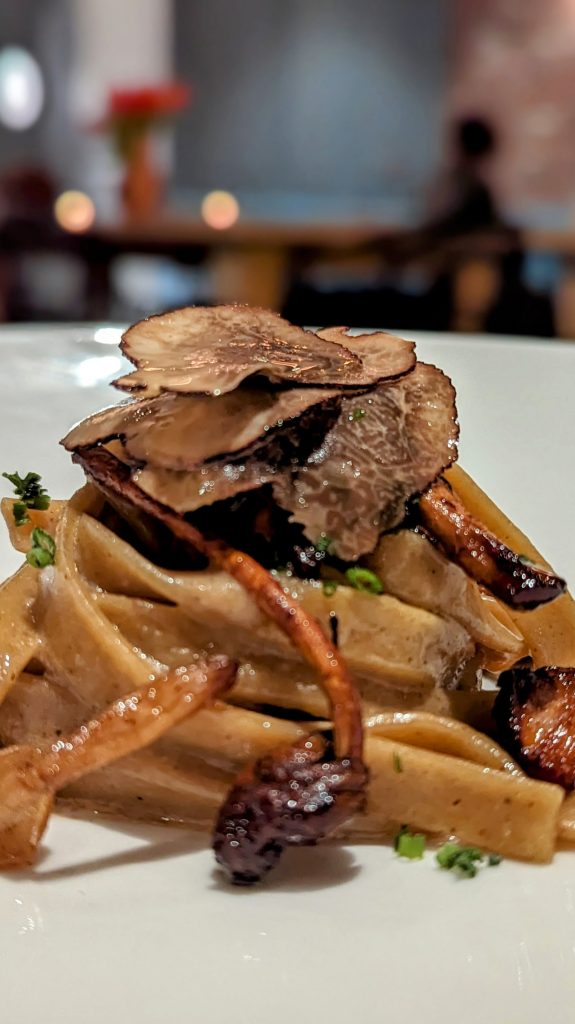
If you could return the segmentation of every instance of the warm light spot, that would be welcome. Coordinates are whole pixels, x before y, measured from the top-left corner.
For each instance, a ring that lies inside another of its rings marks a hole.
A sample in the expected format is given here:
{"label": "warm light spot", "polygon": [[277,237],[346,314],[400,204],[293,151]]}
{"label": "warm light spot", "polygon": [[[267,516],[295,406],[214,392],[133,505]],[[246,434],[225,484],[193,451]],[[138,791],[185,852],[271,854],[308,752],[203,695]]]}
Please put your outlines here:
{"label": "warm light spot", "polygon": [[226,230],[233,226],[238,220],[240,213],[239,203],[233,194],[226,191],[218,190],[206,194],[201,205],[201,213],[206,224],[217,230]]}
{"label": "warm light spot", "polygon": [[81,233],[89,229],[95,220],[95,207],[91,198],[81,191],[71,190],[63,193],[57,198],[54,207],[54,215],[57,222],[64,230],[74,233]]}
{"label": "warm light spot", "polygon": [[0,51],[0,122],[10,129],[23,130],[30,128],[37,120],[42,110],[44,102],[44,88],[43,79],[39,64],[27,50],[14,46],[7,46]]}

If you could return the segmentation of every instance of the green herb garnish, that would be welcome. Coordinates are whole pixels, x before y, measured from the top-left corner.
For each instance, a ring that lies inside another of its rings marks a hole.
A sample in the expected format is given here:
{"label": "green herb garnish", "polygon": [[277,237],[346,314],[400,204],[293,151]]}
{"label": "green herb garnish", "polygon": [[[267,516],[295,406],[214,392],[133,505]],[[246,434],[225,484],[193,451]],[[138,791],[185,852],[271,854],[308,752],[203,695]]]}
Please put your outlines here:
{"label": "green herb garnish", "polygon": [[324,554],[328,553],[330,547],[332,543],[332,539],[327,535],[323,533],[314,545],[314,547],[317,553]]}
{"label": "green herb garnish", "polygon": [[368,569],[360,567],[351,567],[346,570],[345,575],[348,584],[359,591],[369,593],[376,595],[382,594],[384,591],[383,585],[377,575]]}
{"label": "green herb garnish", "polygon": [[358,421],[362,419],[366,416],[366,410],[362,408],[357,408],[352,412],[350,419],[353,421]]}
{"label": "green herb garnish", "polygon": [[21,526],[29,522],[28,509],[45,510],[49,507],[51,500],[45,489],[41,484],[41,476],[33,472],[28,472],[25,477],[21,477],[17,472],[10,474],[5,472],[1,475],[12,483],[16,496],[20,499],[13,504],[13,513],[16,526]]}
{"label": "green herb garnish", "polygon": [[13,503],[12,509],[14,521],[17,527],[24,525],[30,521],[27,512],[27,505],[23,502],[17,501]]}
{"label": "green herb garnish", "polygon": [[394,772],[399,773],[403,773],[403,767],[401,759],[399,755],[394,751],[393,758],[393,766]]}
{"label": "green herb garnish", "polygon": [[488,857],[488,866],[497,866],[501,863],[503,859],[500,855],[496,854],[490,854]]}
{"label": "green herb garnish", "polygon": [[56,545],[53,537],[41,528],[35,528],[31,534],[32,545],[26,556],[26,561],[32,566],[39,569],[43,568],[54,563],[56,550]]}
{"label": "green herb garnish", "polygon": [[457,843],[447,842],[440,849],[437,853],[436,858],[440,867],[446,870],[456,870],[463,878],[472,878],[477,875],[478,867],[477,865],[484,861],[484,853],[479,849],[472,846],[461,846]]}
{"label": "green herb garnish", "polygon": [[424,835],[419,833],[412,834],[406,826],[402,826],[400,830],[395,837],[394,842],[394,848],[398,856],[413,860],[423,858],[426,844],[426,839]]}
{"label": "green herb garnish", "polygon": [[332,580],[324,580],[322,583],[323,594],[327,597],[332,597],[335,593],[337,589],[338,585],[336,581]]}

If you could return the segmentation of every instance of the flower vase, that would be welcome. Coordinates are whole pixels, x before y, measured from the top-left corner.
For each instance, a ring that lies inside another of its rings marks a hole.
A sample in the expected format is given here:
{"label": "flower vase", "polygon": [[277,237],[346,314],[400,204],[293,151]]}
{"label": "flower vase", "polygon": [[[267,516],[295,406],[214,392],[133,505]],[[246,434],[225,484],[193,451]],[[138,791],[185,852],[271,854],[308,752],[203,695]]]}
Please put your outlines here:
{"label": "flower vase", "polygon": [[164,196],[164,178],[157,168],[154,158],[151,136],[145,133],[133,140],[129,153],[125,161],[124,174],[122,185],[122,199],[125,216],[129,220],[137,220],[146,219],[158,211],[162,204]]}

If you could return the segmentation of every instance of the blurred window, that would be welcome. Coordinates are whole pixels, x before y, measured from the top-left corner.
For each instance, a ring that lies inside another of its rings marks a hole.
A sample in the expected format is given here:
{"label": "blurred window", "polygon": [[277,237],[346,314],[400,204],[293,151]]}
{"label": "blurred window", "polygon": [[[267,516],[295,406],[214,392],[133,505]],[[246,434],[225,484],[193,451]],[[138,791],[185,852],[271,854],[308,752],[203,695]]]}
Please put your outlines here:
{"label": "blurred window", "polygon": [[0,120],[5,127],[17,131],[25,130],[33,126],[40,116],[44,102],[44,84],[41,69],[35,58],[24,47],[8,46],[0,50]]}

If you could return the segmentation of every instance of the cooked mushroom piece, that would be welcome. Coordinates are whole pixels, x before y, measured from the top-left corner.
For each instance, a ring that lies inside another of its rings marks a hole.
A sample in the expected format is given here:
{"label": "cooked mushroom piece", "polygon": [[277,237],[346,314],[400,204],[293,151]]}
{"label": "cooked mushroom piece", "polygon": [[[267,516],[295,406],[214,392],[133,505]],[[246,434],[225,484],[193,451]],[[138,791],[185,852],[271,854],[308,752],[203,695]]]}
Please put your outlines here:
{"label": "cooked mushroom piece", "polygon": [[336,829],[361,808],[364,801],[367,771],[360,758],[336,758],[331,744],[324,736],[315,734],[293,746],[274,751],[250,766],[238,778],[219,813],[214,834],[214,849],[216,858],[236,885],[250,885],[257,882],[274,867],[286,846],[314,844]]}
{"label": "cooked mushroom piece", "polygon": [[439,540],[446,551],[457,562],[478,582],[489,588],[495,596],[513,607],[531,609],[558,598],[566,589],[565,581],[544,569],[536,567],[506,546],[481,523],[471,515],[445,480],[437,480],[419,499],[419,510],[424,526]]}
{"label": "cooked mushroom piece", "polygon": [[520,667],[504,672],[499,679],[500,689],[494,705],[493,714],[502,742],[529,773],[569,789],[575,788],[575,746],[573,739],[575,732],[575,668],[551,666],[535,669]]}
{"label": "cooked mushroom piece", "polygon": [[0,868],[17,868],[32,863],[51,811],[56,792],[83,776],[151,743],[177,723],[226,691],[234,681],[236,666],[224,657],[216,656],[206,661],[174,669],[151,682],[148,689],[131,693],[118,700],[71,734],[58,739],[46,750],[25,746],[7,747],[0,752]]}
{"label": "cooked mushroom piece", "polygon": [[[361,808],[367,775],[363,762],[363,732],[359,694],[343,660],[316,620],[298,604],[266,570],[248,555],[217,540],[208,540],[184,518],[148,496],[130,478],[129,469],[102,446],[78,451],[74,457],[104,494],[121,497],[168,526],[175,536],[192,546],[237,580],[253,598],[264,613],[280,627],[313,668],[330,701],[334,733],[333,748],[334,754],[333,775],[342,774],[341,787],[335,778],[329,795],[338,806],[318,816],[317,825],[310,826],[308,820],[295,816],[289,828],[285,828],[285,814],[278,803],[273,839],[269,838],[269,820],[258,812],[264,788],[269,790],[266,806],[272,808],[280,773],[287,788],[292,780],[297,790],[301,781],[296,771],[305,763],[311,769],[301,793],[322,788],[318,774],[327,770],[323,761],[320,770],[313,767],[326,751],[315,737],[310,737],[311,763],[299,744],[292,750],[279,752],[274,758],[272,770],[267,759],[253,765],[249,776],[242,775],[225,804],[224,840],[219,830],[216,834],[219,860],[226,868],[232,880],[245,884],[257,881],[275,862],[287,844],[312,841],[311,834],[314,829],[317,840]],[[248,832],[242,824],[248,806],[254,809],[249,815],[252,826]],[[273,841],[274,855],[270,863],[261,853]],[[241,799],[235,799],[238,785],[241,790]]]}
{"label": "cooked mushroom piece", "polygon": [[418,362],[413,371],[397,382],[381,385],[371,393],[344,400],[338,421],[320,445],[286,483],[283,478],[274,485],[274,494],[281,507],[290,512],[292,521],[302,525],[307,538],[313,542],[323,535],[331,540],[330,552],[347,561],[353,561],[374,550],[380,533],[394,527],[404,518],[406,500],[429,485],[457,456],[458,429],[454,389],[449,379],[438,368]]}
{"label": "cooked mushroom piece", "polygon": [[408,372],[414,365],[413,345],[406,341],[389,347],[392,370],[388,372],[384,357],[372,371],[364,367],[360,358],[346,347],[294,326],[270,311],[237,306],[220,306],[211,308],[190,307],[148,318],[131,327],[123,336],[121,347],[124,353],[136,366],[137,370],[115,382],[120,389],[139,390],[148,395],[166,391],[220,395],[233,390],[245,379],[254,375],[262,375],[272,381],[296,384],[347,387],[369,386],[386,377]]}

